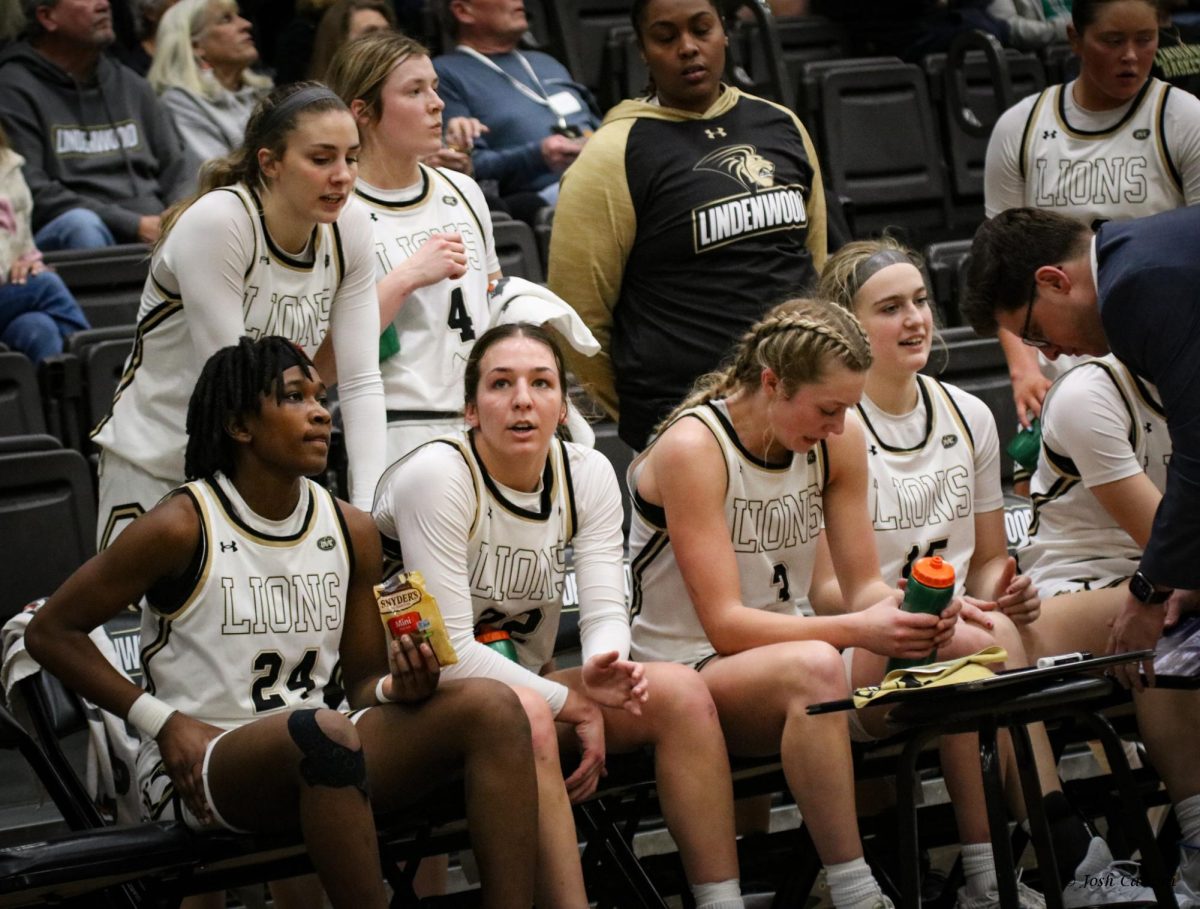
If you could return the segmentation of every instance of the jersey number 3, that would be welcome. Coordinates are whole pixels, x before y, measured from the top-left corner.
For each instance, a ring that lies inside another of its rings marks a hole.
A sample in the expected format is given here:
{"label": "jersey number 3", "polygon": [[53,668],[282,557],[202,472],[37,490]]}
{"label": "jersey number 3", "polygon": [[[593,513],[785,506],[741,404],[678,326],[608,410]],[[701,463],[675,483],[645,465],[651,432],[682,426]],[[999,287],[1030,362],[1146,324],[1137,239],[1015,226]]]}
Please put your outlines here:
{"label": "jersey number 3", "polygon": [[452,290],[450,307],[447,325],[453,331],[457,331],[462,342],[473,341],[476,337],[471,317],[465,305],[464,295],[461,287],[456,287]]}

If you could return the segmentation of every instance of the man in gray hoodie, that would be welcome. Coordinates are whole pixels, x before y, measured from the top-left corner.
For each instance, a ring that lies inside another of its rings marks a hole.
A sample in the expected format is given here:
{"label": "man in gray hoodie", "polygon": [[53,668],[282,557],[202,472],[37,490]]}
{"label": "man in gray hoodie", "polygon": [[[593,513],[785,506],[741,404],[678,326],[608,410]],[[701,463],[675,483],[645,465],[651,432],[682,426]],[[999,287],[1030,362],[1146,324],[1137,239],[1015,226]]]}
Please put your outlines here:
{"label": "man in gray hoodie", "polygon": [[26,160],[24,172],[34,200],[33,224],[39,249],[86,248],[133,242],[153,243],[158,239],[162,210],[191,190],[197,168],[189,159],[169,117],[144,79],[103,54],[114,38],[109,0],[24,0],[27,17],[26,37],[0,52],[0,118],[14,147]]}

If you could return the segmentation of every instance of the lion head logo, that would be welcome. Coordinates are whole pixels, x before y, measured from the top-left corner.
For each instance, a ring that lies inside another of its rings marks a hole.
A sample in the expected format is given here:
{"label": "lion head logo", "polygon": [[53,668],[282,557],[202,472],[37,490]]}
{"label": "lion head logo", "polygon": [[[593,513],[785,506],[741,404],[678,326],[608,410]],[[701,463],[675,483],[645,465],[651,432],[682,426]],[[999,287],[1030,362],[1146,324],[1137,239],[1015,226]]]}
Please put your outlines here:
{"label": "lion head logo", "polygon": [[706,170],[721,173],[736,181],[748,190],[762,189],[774,187],[775,164],[758,154],[753,146],[743,144],[723,147],[712,152],[702,158],[695,166],[694,170]]}

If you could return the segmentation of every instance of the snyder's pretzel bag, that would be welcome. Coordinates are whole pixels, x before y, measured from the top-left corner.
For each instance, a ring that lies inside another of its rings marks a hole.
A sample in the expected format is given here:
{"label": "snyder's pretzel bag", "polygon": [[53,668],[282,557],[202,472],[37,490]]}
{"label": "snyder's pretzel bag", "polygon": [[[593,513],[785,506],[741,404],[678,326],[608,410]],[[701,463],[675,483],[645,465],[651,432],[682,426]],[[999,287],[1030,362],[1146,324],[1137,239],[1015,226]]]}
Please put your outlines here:
{"label": "snyder's pretzel bag", "polygon": [[444,666],[458,662],[457,655],[446,631],[443,619],[434,597],[426,590],[423,578],[419,571],[398,572],[383,583],[375,586],[374,590],[383,623],[393,639],[409,633],[417,642],[421,639],[428,641],[439,663]]}

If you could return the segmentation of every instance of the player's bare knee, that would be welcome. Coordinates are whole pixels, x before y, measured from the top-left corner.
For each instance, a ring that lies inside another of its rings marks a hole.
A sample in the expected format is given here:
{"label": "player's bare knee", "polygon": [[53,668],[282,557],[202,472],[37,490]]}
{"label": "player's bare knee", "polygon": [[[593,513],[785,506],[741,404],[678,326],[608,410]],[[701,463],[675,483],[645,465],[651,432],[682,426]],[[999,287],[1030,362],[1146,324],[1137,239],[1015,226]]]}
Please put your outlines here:
{"label": "player's bare knee", "polygon": [[683,664],[655,664],[653,673],[650,677],[652,695],[642,710],[668,720],[673,724],[680,723],[689,726],[717,721],[717,711],[708,687],[699,673]]}
{"label": "player's bare knee", "polygon": [[332,710],[320,709],[316,710],[296,710],[288,718],[288,732],[301,754],[299,770],[305,785],[335,788],[353,787],[367,795],[365,759],[357,731],[347,718]]}
{"label": "player's bare knee", "polygon": [[826,700],[844,696],[847,687],[845,662],[840,652],[833,646],[822,641],[804,641],[793,644],[794,657],[788,660],[783,668],[781,683],[787,685],[789,692],[805,698],[805,705],[816,700]]}

